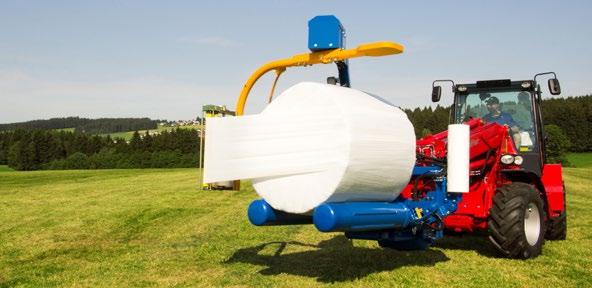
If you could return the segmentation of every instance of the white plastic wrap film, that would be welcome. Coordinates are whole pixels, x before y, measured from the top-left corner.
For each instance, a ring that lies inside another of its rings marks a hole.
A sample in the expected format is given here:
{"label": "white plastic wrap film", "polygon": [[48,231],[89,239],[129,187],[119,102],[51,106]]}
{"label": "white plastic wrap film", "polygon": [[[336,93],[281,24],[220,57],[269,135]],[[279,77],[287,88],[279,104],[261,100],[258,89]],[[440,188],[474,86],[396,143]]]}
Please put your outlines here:
{"label": "white plastic wrap film", "polygon": [[356,90],[333,85],[305,82],[291,87],[280,95],[258,115],[208,119],[205,140],[204,179],[205,183],[241,179],[251,179],[258,194],[276,209],[294,213],[306,213],[324,202],[361,201],[390,201],[395,199],[408,182],[415,160],[415,135],[412,125],[403,111],[369,94]]}
{"label": "white plastic wrap film", "polygon": [[447,188],[448,192],[463,193],[469,192],[469,161],[470,153],[469,149],[470,139],[470,129],[468,125],[462,124],[453,124],[448,126],[447,159]]}

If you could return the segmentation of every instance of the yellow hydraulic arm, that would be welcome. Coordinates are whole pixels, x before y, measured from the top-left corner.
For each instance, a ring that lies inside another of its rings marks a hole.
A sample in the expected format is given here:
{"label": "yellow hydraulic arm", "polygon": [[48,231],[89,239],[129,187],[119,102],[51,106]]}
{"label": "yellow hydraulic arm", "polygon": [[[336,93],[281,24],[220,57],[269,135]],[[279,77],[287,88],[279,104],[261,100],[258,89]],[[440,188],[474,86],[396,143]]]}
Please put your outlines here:
{"label": "yellow hydraulic arm", "polygon": [[374,43],[364,44],[352,49],[338,49],[315,52],[296,55],[290,58],[273,61],[266,64],[261,67],[252,74],[245,84],[237,101],[236,114],[238,116],[243,115],[246,102],[251,89],[259,78],[271,70],[276,70],[276,78],[273,85],[269,99],[270,102],[278,79],[281,74],[285,71],[287,67],[314,65],[315,64],[326,64],[334,62],[343,61],[352,58],[367,56],[378,57],[402,53],[405,49],[402,45],[391,42],[376,42]]}
{"label": "yellow hydraulic arm", "polygon": [[[244,108],[249,94],[252,88],[259,78],[268,72],[273,70],[277,73],[269,97],[269,101],[271,101],[276,84],[281,74],[289,67],[302,66],[306,66],[318,64],[327,64],[335,62],[342,61],[352,58],[367,56],[375,57],[384,56],[402,53],[405,49],[402,45],[391,42],[377,42],[373,43],[363,44],[355,48],[351,49],[336,49],[296,55],[290,58],[273,61],[266,64],[261,67],[252,74],[245,84],[238,99],[235,115],[240,116],[244,114]],[[234,180],[233,185],[235,190],[240,189],[240,180]]]}

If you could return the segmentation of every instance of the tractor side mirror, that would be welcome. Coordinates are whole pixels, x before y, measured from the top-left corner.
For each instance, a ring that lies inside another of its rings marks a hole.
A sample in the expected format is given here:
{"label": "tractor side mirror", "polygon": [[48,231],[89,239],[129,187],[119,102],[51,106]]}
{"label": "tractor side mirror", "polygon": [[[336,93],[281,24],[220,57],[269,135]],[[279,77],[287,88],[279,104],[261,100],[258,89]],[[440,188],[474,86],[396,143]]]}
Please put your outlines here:
{"label": "tractor side mirror", "polygon": [[548,84],[549,90],[552,95],[559,95],[561,92],[560,84],[557,78],[552,78],[548,80]]}
{"label": "tractor side mirror", "polygon": [[441,86],[433,86],[431,97],[432,97],[432,102],[439,102],[439,101],[441,97]]}

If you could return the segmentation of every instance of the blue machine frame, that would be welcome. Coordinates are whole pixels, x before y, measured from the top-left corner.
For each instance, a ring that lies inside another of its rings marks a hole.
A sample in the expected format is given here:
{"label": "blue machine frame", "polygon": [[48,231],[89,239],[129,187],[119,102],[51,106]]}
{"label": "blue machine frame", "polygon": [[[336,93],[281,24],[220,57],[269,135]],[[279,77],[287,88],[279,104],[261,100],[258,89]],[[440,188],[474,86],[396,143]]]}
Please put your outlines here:
{"label": "blue machine frame", "polygon": [[[391,202],[360,202],[324,203],[315,208],[312,214],[292,214],[276,210],[263,200],[255,200],[248,207],[248,218],[253,225],[259,226],[282,225],[313,224],[320,232],[345,232],[345,236],[351,239],[377,240],[381,246],[402,249],[426,249],[435,240],[443,237],[443,218],[456,211],[458,203],[461,199],[461,194],[453,193],[447,193],[447,185],[444,167],[436,166],[415,166],[412,175],[412,181],[431,180],[435,183],[435,188],[420,199],[407,199],[401,196]],[[310,51],[341,49],[345,48],[345,30],[338,19],[334,15],[316,16],[309,21],[309,36],[308,43]],[[339,74],[339,85],[350,88],[349,67],[347,61],[338,61],[337,65]]]}
{"label": "blue machine frame", "polygon": [[[312,18],[308,23],[308,48],[313,52],[346,48],[346,35],[345,30],[338,18],[333,15],[322,15]],[[351,87],[349,72],[349,65],[348,61],[337,61],[336,63],[338,70],[338,78],[340,86],[347,87]]]}
{"label": "blue machine frame", "polygon": [[400,197],[391,202],[360,202],[324,203],[315,208],[312,215],[291,214],[273,209],[265,200],[256,200],[249,205],[248,216],[251,223],[258,226],[306,224],[314,224],[317,229],[322,232],[345,232],[345,236],[351,239],[377,240],[381,246],[403,249],[425,249],[432,243],[443,236],[443,218],[456,211],[458,202],[461,200],[462,194],[454,193],[447,193],[444,168],[437,166],[415,166],[412,175],[412,179],[416,180],[429,178],[435,182],[435,189],[419,200],[407,199]]}
{"label": "blue machine frame", "polygon": [[324,15],[320,16],[317,16],[308,21],[308,32],[309,32],[308,43],[308,47],[312,52],[334,49],[341,49],[345,48],[345,30],[339,20],[333,15]]}

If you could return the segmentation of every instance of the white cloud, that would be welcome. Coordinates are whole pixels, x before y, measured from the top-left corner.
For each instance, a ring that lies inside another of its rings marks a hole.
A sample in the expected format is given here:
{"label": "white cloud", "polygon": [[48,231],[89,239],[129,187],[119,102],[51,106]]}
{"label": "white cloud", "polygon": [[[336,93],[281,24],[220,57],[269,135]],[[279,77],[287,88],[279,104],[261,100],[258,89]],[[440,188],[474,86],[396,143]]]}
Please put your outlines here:
{"label": "white cloud", "polygon": [[234,105],[235,99],[239,92],[238,88],[222,86],[205,86],[157,77],[136,78],[112,82],[80,82],[64,80],[55,80],[41,79],[19,71],[0,71],[0,123],[12,122],[54,117],[79,116],[92,118],[103,117],[143,117],[171,119],[191,119],[201,114],[201,107],[205,104]]}
{"label": "white cloud", "polygon": [[[14,122],[55,117],[78,116],[91,118],[106,117],[149,117],[155,119],[190,119],[201,114],[202,105],[207,104],[226,105],[232,110],[243,83],[231,83],[216,85],[201,85],[160,77],[145,77],[112,81],[83,81],[59,80],[36,77],[19,70],[0,70],[0,123]],[[433,76],[412,76],[373,70],[359,64],[352,74],[354,87],[380,96],[399,106],[410,108],[433,105],[430,100],[431,86]],[[246,110],[248,114],[257,113],[264,107],[273,77],[270,76],[260,80],[251,93]],[[276,97],[285,89],[298,82],[323,79],[328,75],[335,75],[322,70],[312,74],[319,77],[310,77],[309,73],[299,73],[281,80],[276,91]],[[589,88],[569,77],[565,77],[563,96],[589,94]],[[446,85],[440,105],[450,105],[452,101],[452,93]],[[450,77],[457,80],[458,74]],[[333,67],[326,66],[331,72]]]}

